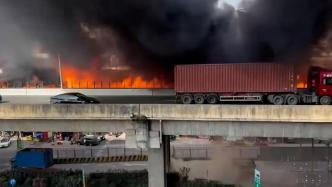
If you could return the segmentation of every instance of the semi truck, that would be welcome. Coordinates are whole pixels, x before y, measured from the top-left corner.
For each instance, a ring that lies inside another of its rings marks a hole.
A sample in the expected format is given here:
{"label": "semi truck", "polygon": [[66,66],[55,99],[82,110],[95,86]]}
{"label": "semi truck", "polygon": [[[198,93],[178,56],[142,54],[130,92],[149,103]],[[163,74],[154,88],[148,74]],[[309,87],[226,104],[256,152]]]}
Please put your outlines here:
{"label": "semi truck", "polygon": [[298,80],[296,71],[296,66],[291,64],[273,63],[242,63],[237,64],[207,64],[179,65],[175,66],[174,74],[175,84],[175,89],[178,100],[184,104],[205,104],[203,103],[214,104],[228,102],[260,102],[271,103],[277,105],[317,104],[330,105],[332,96],[332,70],[325,69],[318,67],[311,67],[307,75],[307,88],[303,89],[297,88]]}

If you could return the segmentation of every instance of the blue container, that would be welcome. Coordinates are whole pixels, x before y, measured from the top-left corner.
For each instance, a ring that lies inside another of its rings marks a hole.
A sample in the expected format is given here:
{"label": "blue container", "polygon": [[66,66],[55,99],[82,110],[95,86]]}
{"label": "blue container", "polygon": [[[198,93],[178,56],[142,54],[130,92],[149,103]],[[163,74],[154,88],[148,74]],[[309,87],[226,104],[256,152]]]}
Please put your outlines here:
{"label": "blue container", "polygon": [[41,168],[39,169],[47,168],[53,165],[54,161],[53,160],[53,150],[49,148],[27,148],[17,152],[13,165],[14,168]]}

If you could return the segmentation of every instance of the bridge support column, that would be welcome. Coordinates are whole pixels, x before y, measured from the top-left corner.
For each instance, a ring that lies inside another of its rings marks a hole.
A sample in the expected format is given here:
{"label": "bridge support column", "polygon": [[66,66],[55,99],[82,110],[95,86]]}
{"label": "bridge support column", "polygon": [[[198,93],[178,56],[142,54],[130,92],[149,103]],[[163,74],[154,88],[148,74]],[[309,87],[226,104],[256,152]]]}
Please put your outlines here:
{"label": "bridge support column", "polygon": [[126,139],[125,144],[126,148],[139,148],[146,149],[147,147],[149,136],[148,138],[149,133],[148,130],[148,126],[149,122],[145,119],[146,118],[140,117],[144,119],[140,119],[134,120],[130,123],[132,124],[132,128],[130,129],[126,129],[125,134],[126,132]]}
{"label": "bridge support column", "polygon": [[167,187],[166,174],[169,170],[170,162],[170,151],[169,153],[170,147],[169,136],[162,136],[162,142],[160,146],[161,147],[157,149],[155,148],[149,148],[148,153],[148,165],[149,187]]}

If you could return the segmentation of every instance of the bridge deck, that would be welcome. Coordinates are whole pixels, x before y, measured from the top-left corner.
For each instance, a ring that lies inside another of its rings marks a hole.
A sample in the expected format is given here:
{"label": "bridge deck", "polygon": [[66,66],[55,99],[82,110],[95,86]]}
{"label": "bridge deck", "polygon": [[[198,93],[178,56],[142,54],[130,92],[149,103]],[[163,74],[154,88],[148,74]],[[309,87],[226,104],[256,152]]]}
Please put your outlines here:
{"label": "bridge deck", "polygon": [[131,114],[139,114],[144,115],[153,120],[172,120],[209,121],[249,121],[254,122],[258,121],[273,122],[332,122],[332,106],[285,106],[263,105],[191,105],[169,104],[109,104],[87,105],[59,105],[37,104],[0,104],[0,119],[58,119],[67,120],[65,119],[78,120],[86,119],[95,120],[130,120]]}
{"label": "bridge deck", "polygon": [[[147,134],[146,130],[152,131],[151,137],[153,137],[161,131],[167,135],[197,135],[220,136],[257,137],[291,137],[322,138],[327,139],[331,138],[332,130],[332,106],[284,106],[262,105],[192,105],[158,104],[153,105],[145,104],[110,104],[88,105],[60,105],[38,104],[34,105],[12,104],[0,104],[0,130],[20,131],[91,132],[125,132],[132,137],[136,134]],[[152,120],[149,124],[137,122],[133,122],[131,118],[132,114],[139,114],[144,115]]]}

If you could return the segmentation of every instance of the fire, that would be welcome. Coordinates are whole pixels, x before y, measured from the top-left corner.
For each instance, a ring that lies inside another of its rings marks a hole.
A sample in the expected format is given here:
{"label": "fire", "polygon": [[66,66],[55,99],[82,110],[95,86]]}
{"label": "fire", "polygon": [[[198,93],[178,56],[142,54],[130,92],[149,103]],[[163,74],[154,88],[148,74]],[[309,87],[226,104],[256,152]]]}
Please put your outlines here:
{"label": "fire", "polygon": [[61,71],[63,79],[63,84],[64,88],[171,88],[172,85],[163,81],[162,77],[155,77],[149,80],[145,79],[142,74],[134,74],[134,72],[129,72],[130,70],[125,72],[121,72],[121,70],[117,71],[105,71],[101,70],[100,65],[97,60],[93,60],[89,67],[83,69],[79,69],[77,65],[71,65],[67,63],[63,63],[62,66]]}
{"label": "fire", "polygon": [[301,75],[297,75],[297,83],[296,88],[300,89],[304,89],[307,88],[307,82],[305,78],[303,78],[305,77]]}
{"label": "fire", "polygon": [[111,88],[164,88],[166,85],[158,79],[156,78],[153,79],[148,81],[144,80],[142,76],[138,75],[140,76],[132,77],[128,77],[121,81],[117,82],[111,84]]}
{"label": "fire", "polygon": [[298,81],[297,86],[298,89],[302,89],[307,88],[307,83],[303,82],[299,82]]}

